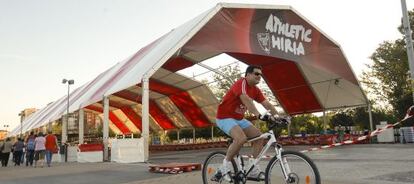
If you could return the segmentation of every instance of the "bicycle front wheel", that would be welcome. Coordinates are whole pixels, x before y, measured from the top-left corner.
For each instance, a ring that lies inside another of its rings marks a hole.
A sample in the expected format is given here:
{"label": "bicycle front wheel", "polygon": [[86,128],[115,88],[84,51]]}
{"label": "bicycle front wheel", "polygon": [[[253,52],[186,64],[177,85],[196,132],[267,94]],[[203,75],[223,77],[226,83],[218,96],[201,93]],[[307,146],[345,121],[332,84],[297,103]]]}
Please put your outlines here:
{"label": "bicycle front wheel", "polygon": [[[272,158],[268,165],[266,169],[266,173],[265,183],[268,184],[274,183],[275,184],[285,183],[288,184],[320,184],[320,177],[319,172],[316,166],[311,159],[302,153],[294,151],[282,151],[282,161],[278,160],[276,156]],[[286,181],[284,172],[287,172],[288,178]],[[284,166],[285,170],[282,169],[282,163]]]}
{"label": "bicycle front wheel", "polygon": [[218,151],[220,152],[214,152],[209,155],[206,159],[203,165],[202,174],[202,176],[203,184],[209,184],[228,183],[237,184],[238,182],[234,180],[235,176],[235,173],[237,173],[237,167],[234,160],[232,160],[232,167],[230,172],[230,176],[232,179],[231,183],[222,178],[224,174],[220,172],[220,168],[222,167],[223,161],[226,155],[226,152],[222,152]]}

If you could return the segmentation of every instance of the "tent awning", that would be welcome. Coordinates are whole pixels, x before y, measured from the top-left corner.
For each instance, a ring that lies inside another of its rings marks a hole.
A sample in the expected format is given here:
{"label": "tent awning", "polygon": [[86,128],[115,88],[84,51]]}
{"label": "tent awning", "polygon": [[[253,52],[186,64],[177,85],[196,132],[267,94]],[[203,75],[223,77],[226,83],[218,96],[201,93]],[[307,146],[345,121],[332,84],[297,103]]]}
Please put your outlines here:
{"label": "tent awning", "polygon": [[[145,77],[150,77],[150,129],[155,131],[173,129],[210,126],[215,120],[215,113],[218,102],[212,93],[206,86],[199,82],[174,72],[187,68],[207,59],[223,53],[227,54],[249,65],[258,65],[263,67],[264,79],[287,113],[291,115],[314,112],[337,108],[367,105],[367,100],[340,46],[309,21],[292,8],[287,6],[232,4],[221,3],[161,37],[140,50],[122,62],[118,63],[98,76],[90,82],[80,87],[72,92],[69,99],[69,111],[73,112],[83,108],[102,113],[102,100],[105,95],[110,98],[111,113],[110,118],[110,127],[117,133],[127,133],[141,131],[141,80]],[[65,113],[67,97],[63,97],[35,113],[22,124],[25,131],[42,126],[61,117]],[[11,134],[18,134],[21,127],[17,127]]]}

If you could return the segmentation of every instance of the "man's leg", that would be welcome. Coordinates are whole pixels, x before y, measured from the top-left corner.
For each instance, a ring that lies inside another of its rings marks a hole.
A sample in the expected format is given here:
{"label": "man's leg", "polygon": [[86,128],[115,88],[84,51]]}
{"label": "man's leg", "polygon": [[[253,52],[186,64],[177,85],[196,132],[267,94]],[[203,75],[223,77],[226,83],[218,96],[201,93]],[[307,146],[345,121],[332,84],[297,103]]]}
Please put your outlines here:
{"label": "man's leg", "polygon": [[227,151],[226,160],[230,162],[239,151],[245,142],[246,142],[247,138],[240,126],[234,126],[230,131],[230,135],[233,139],[233,141],[231,145],[229,147]]}
{"label": "man's leg", "polygon": [[[261,135],[261,133],[259,129],[258,129],[254,126],[250,126],[247,128],[243,129],[244,132],[247,137],[250,138],[257,137]],[[263,144],[264,140],[262,139],[260,139],[253,142],[252,141],[253,154],[254,158],[258,158],[257,157],[260,153],[263,147]]]}

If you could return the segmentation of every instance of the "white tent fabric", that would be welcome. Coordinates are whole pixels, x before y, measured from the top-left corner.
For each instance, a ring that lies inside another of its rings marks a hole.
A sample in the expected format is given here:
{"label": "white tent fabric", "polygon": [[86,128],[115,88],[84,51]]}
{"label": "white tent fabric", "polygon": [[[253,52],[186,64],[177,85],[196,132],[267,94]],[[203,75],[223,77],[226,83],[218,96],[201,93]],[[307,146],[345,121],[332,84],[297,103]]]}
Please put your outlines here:
{"label": "white tent fabric", "polygon": [[[366,105],[367,100],[339,45],[314,25],[289,6],[231,4],[221,3],[161,37],[122,62],[118,63],[98,76],[93,80],[70,93],[69,106],[69,111],[74,112],[82,108],[102,113],[101,101],[105,97],[110,97],[111,113],[110,117],[111,129],[121,134],[141,131],[141,88],[140,83],[143,78],[150,78],[149,86],[150,90],[150,128],[154,131],[166,129],[174,129],[211,126],[215,119],[215,112],[218,102],[210,90],[201,83],[173,72],[186,68],[218,54],[225,53],[247,64],[262,65],[265,80],[278,99],[285,111],[292,115],[345,107],[350,107]],[[40,110],[23,122],[23,131],[25,132],[44,125],[60,118],[65,114],[67,104],[65,96]],[[21,127],[17,127],[10,135],[15,135],[19,133]]]}

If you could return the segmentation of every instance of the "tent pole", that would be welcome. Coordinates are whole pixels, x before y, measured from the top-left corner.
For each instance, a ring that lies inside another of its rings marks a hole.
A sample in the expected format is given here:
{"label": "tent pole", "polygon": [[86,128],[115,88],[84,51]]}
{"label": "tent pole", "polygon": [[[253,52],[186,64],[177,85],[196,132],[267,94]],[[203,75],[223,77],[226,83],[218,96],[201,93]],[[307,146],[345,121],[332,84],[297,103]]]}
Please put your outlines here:
{"label": "tent pole", "polygon": [[289,137],[291,134],[291,124],[290,122],[287,126],[288,134]]}
{"label": "tent pole", "polygon": [[214,138],[214,126],[211,126],[211,140],[215,139]]}
{"label": "tent pole", "polygon": [[104,153],[104,161],[109,161],[109,149],[108,145],[109,129],[109,99],[108,97],[104,97],[103,101],[104,107],[103,112],[104,116],[103,121],[103,135]]}
{"label": "tent pole", "polygon": [[144,152],[143,158],[144,156],[144,162],[147,162],[149,157],[149,147],[148,143],[149,137],[149,78],[145,76],[142,79],[142,129],[143,147]]}
{"label": "tent pole", "polygon": [[327,121],[326,112],[324,108],[323,113],[323,129],[325,134],[327,134]]}
{"label": "tent pole", "polygon": [[371,104],[368,104],[368,109],[369,117],[370,127],[370,131],[373,131],[373,126],[372,111]]}
{"label": "tent pole", "polygon": [[164,141],[165,139],[164,138],[166,138],[168,133],[168,131],[166,130],[164,130],[163,133],[163,139],[160,139],[161,146],[162,145],[166,144],[165,143]]}
{"label": "tent pole", "polygon": [[82,107],[79,111],[79,122],[78,127],[79,125],[78,129],[79,128],[78,134],[79,138],[79,144],[83,144],[84,142],[84,110]]}
{"label": "tent pole", "polygon": [[[402,11],[403,17],[403,29],[405,33],[406,45],[408,59],[409,69],[411,81],[410,80],[411,88],[411,89],[414,89],[414,83],[413,84],[414,76],[414,54],[412,38],[412,32],[410,28],[410,22],[408,14],[405,0],[401,0]],[[412,96],[414,101],[414,90],[413,90]],[[371,132],[373,129],[373,127],[371,127]]]}
{"label": "tent pole", "polygon": [[177,141],[181,140],[180,139],[180,129],[177,129]]}
{"label": "tent pole", "polygon": [[196,141],[195,132],[195,128],[193,128],[193,143],[197,142]]}

